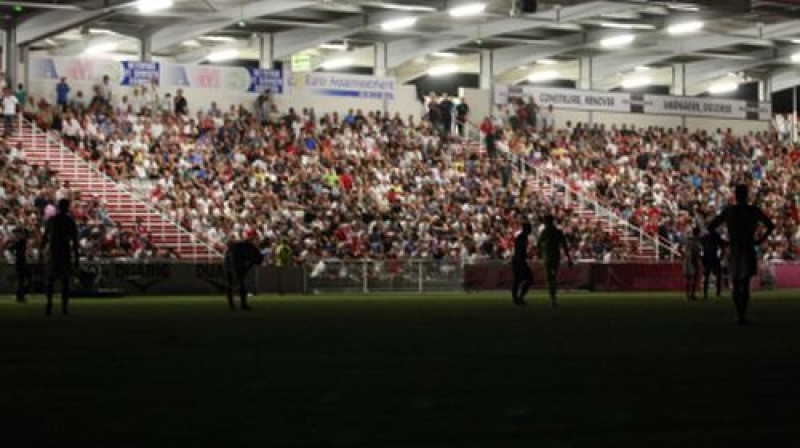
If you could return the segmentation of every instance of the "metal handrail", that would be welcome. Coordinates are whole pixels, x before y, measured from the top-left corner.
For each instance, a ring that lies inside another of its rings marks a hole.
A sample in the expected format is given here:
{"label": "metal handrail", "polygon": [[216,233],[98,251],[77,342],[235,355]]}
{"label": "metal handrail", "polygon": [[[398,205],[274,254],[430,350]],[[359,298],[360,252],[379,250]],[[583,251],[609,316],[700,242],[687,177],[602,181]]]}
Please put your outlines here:
{"label": "metal handrail", "polygon": [[[655,257],[659,257],[659,249],[662,247],[668,251],[673,257],[680,257],[679,251],[669,242],[660,237],[655,237],[646,233],[640,228],[620,217],[612,210],[604,206],[598,201],[581,193],[581,192],[574,189],[561,177],[554,173],[543,173],[534,165],[528,160],[512,152],[507,152],[506,156],[511,159],[512,165],[518,169],[522,166],[528,167],[536,179],[547,183],[554,187],[563,187],[566,194],[565,201],[569,204],[569,195],[575,195],[578,199],[578,203],[585,209],[592,209],[599,217],[611,220],[613,224],[621,226],[639,235],[640,241],[649,240],[654,247],[656,252]],[[522,174],[526,174],[524,170]]]}
{"label": "metal handrail", "polygon": [[115,187],[118,191],[129,195],[138,202],[144,205],[149,212],[153,213],[162,218],[166,222],[172,224],[177,230],[179,234],[189,236],[192,243],[201,245],[206,247],[211,255],[215,255],[221,258],[222,254],[214,247],[201,239],[196,235],[186,229],[163,211],[157,208],[137,192],[128,188],[121,183],[116,181],[105,173],[70,150],[66,149],[60,135],[55,136],[50,132],[41,131],[36,124],[27,120],[23,120],[29,124],[34,135],[40,134],[59,148],[60,156],[67,152],[91,172]]}

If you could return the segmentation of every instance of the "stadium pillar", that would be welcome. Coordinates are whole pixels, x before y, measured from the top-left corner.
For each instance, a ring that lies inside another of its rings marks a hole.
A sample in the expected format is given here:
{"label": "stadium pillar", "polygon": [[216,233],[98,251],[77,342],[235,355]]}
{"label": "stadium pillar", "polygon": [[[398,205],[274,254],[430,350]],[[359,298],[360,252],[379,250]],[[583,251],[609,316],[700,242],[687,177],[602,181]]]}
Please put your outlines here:
{"label": "stadium pillar", "polygon": [[[30,87],[30,59],[29,46],[28,44],[20,46],[20,61],[23,65],[23,72],[21,81],[24,85],[27,91]],[[12,87],[13,90],[16,91],[16,87]],[[25,107],[22,104],[21,107]]]}
{"label": "stadium pillar", "polygon": [[14,27],[10,27],[3,32],[3,35],[4,67],[7,81],[9,86],[15,86],[18,77],[19,59],[19,50],[16,39],[16,30]]}
{"label": "stadium pillar", "polygon": [[387,68],[388,64],[388,46],[386,42],[377,42],[374,47],[374,75],[381,77],[387,76],[388,72]]}
{"label": "stadium pillar", "polygon": [[495,99],[494,90],[494,54],[492,50],[481,50],[480,55],[480,65],[479,88],[488,92],[489,98],[489,115],[494,114],[494,103]]}
{"label": "stadium pillar", "polygon": [[768,76],[763,79],[759,81],[758,85],[759,89],[759,102],[771,102],[771,93],[772,89],[771,82],[771,78],[772,77]]}
{"label": "stadium pillar", "polygon": [[685,64],[674,64],[672,67],[673,76],[673,80],[671,88],[671,94],[677,96],[686,96],[686,69]]}
{"label": "stadium pillar", "polygon": [[152,62],[152,39],[148,36],[140,39],[140,45],[139,60],[142,62]]}
{"label": "stadium pillar", "polygon": [[798,91],[797,86],[794,86],[793,91],[793,109],[792,124],[793,122],[792,129],[793,136],[792,138],[793,142],[798,142],[798,123],[800,120],[798,120]]}
{"label": "stadium pillar", "polygon": [[272,69],[274,60],[274,35],[271,33],[262,33],[259,37],[259,67],[263,69]]}
{"label": "stadium pillar", "polygon": [[579,72],[578,87],[579,89],[590,90],[593,88],[593,59],[590,57],[582,57],[579,61]]}
{"label": "stadium pillar", "polygon": [[[388,63],[388,44],[385,42],[379,42],[374,45],[374,68],[373,72],[374,76],[381,77],[389,76]],[[383,108],[383,114],[388,114],[389,110],[389,101],[387,98],[383,98],[382,104]]]}

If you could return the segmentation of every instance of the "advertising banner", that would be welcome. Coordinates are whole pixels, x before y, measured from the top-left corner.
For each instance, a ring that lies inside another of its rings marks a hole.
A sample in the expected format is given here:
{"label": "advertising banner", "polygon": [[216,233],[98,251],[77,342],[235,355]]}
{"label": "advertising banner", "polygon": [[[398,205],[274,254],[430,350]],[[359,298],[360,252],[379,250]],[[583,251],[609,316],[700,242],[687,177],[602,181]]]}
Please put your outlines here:
{"label": "advertising banner", "polygon": [[656,95],[648,95],[644,96],[644,114],[661,114],[689,116],[740,119],[744,119],[748,118],[748,106],[746,101],[709,98],[685,97],[680,97]]}
{"label": "advertising banner", "polygon": [[526,101],[532,97],[536,103],[543,107],[551,105],[556,109],[660,115],[670,115],[732,119],[762,120],[767,121],[772,119],[772,108],[770,103],[749,102],[742,100],[719,99],[710,97],[685,97],[619,92],[609,92],[530,86],[519,86],[497,85],[494,90],[494,100],[497,105],[508,104],[514,99],[520,98]]}
{"label": "advertising banner", "polygon": [[626,93],[594,91],[530,86],[505,86],[495,90],[495,95],[500,104],[506,104],[513,98],[521,98],[527,101],[531,96],[539,106],[552,106],[558,109],[586,110],[631,113],[630,94]]}
{"label": "advertising banner", "polygon": [[57,80],[65,76],[71,82],[79,83],[84,82],[90,83],[100,82],[103,76],[108,76],[112,84],[118,85],[122,82],[124,73],[122,64],[118,61],[113,60],[70,58],[31,58],[29,75],[33,78]]}
{"label": "advertising banner", "polygon": [[150,85],[154,80],[157,85],[160,81],[160,64],[157,62],[146,62],[122,61],[122,77],[120,85],[127,86],[131,86]]}
{"label": "advertising banner", "polygon": [[396,84],[395,78],[333,73],[296,73],[293,77],[293,87],[304,88],[319,95],[375,99],[393,100]]}
{"label": "advertising banner", "polygon": [[250,84],[248,88],[248,92],[255,93],[261,93],[267,90],[274,94],[283,94],[283,74],[281,70],[265,69],[252,68],[249,70],[250,74]]}

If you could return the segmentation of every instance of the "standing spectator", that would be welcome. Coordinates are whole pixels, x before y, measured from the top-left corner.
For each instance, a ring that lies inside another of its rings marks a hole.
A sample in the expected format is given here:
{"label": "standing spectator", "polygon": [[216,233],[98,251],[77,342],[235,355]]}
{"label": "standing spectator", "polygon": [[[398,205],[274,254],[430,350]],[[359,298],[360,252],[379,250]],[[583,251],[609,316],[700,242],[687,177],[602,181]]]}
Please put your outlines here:
{"label": "standing spectator", "polygon": [[86,109],[87,105],[86,99],[84,96],[83,91],[80,90],[76,92],[76,97],[69,103],[69,107],[76,112],[82,112]]}
{"label": "standing spectator", "polygon": [[113,93],[113,89],[108,75],[104,75],[102,79],[102,83],[99,87],[101,88],[99,92],[102,99],[105,103],[110,105],[112,100]]}
{"label": "standing spectator", "polygon": [[465,138],[468,136],[465,133],[465,126],[469,118],[470,109],[468,104],[462,96],[459,103],[456,107],[456,120],[458,133],[460,137]]}
{"label": "standing spectator", "polygon": [[22,83],[20,83],[17,87],[15,94],[19,104],[23,106],[26,104],[27,98],[27,92]]}
{"label": "standing spectator", "polygon": [[164,113],[168,113],[173,108],[174,102],[171,93],[167,92],[164,97],[164,98],[159,101],[158,100],[154,103],[157,105],[157,112]]}
{"label": "standing spectator", "polygon": [[[144,101],[144,96],[140,95],[140,91],[138,87],[133,89],[131,98],[130,103],[133,108],[133,112],[135,115],[139,115],[143,113],[143,110],[145,106]],[[142,87],[142,92],[146,92],[146,88]]]}
{"label": "standing spectator", "polygon": [[69,106],[69,97],[70,87],[68,83],[66,77],[62,77],[60,81],[56,86],[57,102],[58,106],[63,110]]}
{"label": "standing spectator", "polygon": [[178,89],[175,96],[174,101],[174,111],[176,115],[188,116],[188,110],[188,103],[186,99],[183,95],[183,89]]}
{"label": "standing spectator", "polygon": [[441,120],[442,127],[443,131],[443,136],[449,136],[452,132],[452,123],[453,103],[447,94],[444,94],[442,99],[439,105]]}
{"label": "standing spectator", "polygon": [[547,110],[541,114],[542,128],[543,132],[549,132],[555,128],[555,118],[553,104],[547,106]]}
{"label": "standing spectator", "polygon": [[12,134],[14,127],[14,122],[16,117],[18,106],[18,100],[11,92],[10,88],[6,87],[4,90],[3,103],[3,111],[4,133],[5,136],[9,136]]}
{"label": "standing spectator", "polygon": [[527,105],[526,104],[527,110],[527,120],[528,118],[527,126],[530,128],[536,128],[538,125],[538,121],[539,107],[535,101],[535,97],[531,96]]}
{"label": "standing spectator", "polygon": [[267,89],[259,95],[256,100],[255,105],[256,116],[262,124],[266,124],[269,120],[270,106],[272,102],[270,89]]}

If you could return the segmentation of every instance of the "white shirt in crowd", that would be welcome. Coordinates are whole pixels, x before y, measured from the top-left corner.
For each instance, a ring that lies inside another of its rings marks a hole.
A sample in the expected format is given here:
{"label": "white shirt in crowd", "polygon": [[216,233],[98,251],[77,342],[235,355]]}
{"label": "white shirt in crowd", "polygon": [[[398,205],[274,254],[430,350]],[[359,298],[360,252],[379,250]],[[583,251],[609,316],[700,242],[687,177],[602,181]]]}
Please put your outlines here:
{"label": "white shirt in crowd", "polygon": [[7,116],[10,115],[16,115],[18,102],[17,98],[13,95],[10,94],[3,97],[3,114]]}

